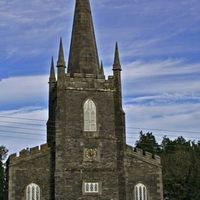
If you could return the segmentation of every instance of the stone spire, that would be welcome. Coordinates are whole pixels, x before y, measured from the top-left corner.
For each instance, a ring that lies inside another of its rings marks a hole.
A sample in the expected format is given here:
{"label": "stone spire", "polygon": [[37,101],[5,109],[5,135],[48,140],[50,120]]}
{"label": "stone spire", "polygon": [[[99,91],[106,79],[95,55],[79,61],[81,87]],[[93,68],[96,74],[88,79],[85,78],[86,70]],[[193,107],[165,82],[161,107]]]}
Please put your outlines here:
{"label": "stone spire", "polygon": [[69,55],[68,72],[68,73],[72,74],[77,73],[89,74],[93,74],[97,75],[99,67],[99,62],[97,49],[95,36],[92,17],[90,5],[89,0],[76,0],[76,4],[75,9],[73,26],[70,51]]}
{"label": "stone spire", "polygon": [[51,65],[50,72],[49,83],[55,83],[56,81],[55,73],[54,66],[54,61],[52,56]]}
{"label": "stone spire", "polygon": [[62,39],[61,37],[60,40],[59,51],[58,56],[57,67],[65,67],[65,62],[64,53]]}
{"label": "stone spire", "polygon": [[121,72],[121,67],[119,55],[118,44],[116,41],[115,53],[113,66],[113,70],[120,70]]}

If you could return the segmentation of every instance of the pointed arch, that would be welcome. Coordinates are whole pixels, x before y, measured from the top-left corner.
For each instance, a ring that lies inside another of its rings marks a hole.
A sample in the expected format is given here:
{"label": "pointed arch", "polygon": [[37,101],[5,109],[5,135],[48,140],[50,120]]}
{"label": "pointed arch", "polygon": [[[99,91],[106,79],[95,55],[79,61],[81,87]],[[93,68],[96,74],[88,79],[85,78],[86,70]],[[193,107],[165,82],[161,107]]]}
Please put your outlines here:
{"label": "pointed arch", "polygon": [[148,193],[147,188],[144,184],[140,183],[139,183],[135,186],[134,191],[134,195],[135,193],[134,198],[134,200],[148,200]]}
{"label": "pointed arch", "polygon": [[97,130],[97,126],[96,107],[95,103],[90,99],[87,99],[84,104],[84,131],[95,131]]}
{"label": "pointed arch", "polygon": [[40,200],[40,187],[36,184],[33,183],[29,184],[26,188],[26,200]]}

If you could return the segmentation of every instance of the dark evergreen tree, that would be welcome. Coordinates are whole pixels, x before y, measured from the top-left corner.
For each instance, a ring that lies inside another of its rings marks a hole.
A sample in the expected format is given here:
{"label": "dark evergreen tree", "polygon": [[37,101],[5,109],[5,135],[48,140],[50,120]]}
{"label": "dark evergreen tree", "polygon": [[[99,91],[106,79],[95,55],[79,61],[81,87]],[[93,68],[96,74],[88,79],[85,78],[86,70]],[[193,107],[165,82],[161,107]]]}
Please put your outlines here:
{"label": "dark evergreen tree", "polygon": [[136,141],[136,147],[139,148],[143,149],[145,151],[152,153],[153,155],[161,153],[160,152],[160,148],[156,140],[154,135],[152,133],[148,132],[149,133],[143,133],[141,130],[140,135],[140,137],[138,141]]}
{"label": "dark evergreen tree", "polygon": [[161,145],[159,146],[155,138],[152,133],[146,133],[140,132],[140,138],[136,143],[136,147],[137,147],[154,154],[158,154],[161,156],[163,172],[164,196],[166,200],[200,200],[200,192],[199,194],[200,188],[200,142],[197,143],[185,140],[183,137],[179,137],[175,140],[171,140],[165,136],[162,141]]}
{"label": "dark evergreen tree", "polygon": [[5,180],[4,171],[3,160],[4,160],[8,151],[4,146],[0,146],[0,200],[3,200],[4,190],[4,184],[5,186],[4,181]]}
{"label": "dark evergreen tree", "polygon": [[161,155],[162,159],[163,172],[163,176],[165,191],[165,195],[171,200],[185,199],[186,200],[188,195],[187,192],[187,183],[190,177],[192,163],[191,162],[191,154],[190,149],[191,151],[190,140],[189,142],[185,141],[185,139],[181,137],[177,139],[173,141],[172,141],[166,138],[165,137],[162,144],[163,150],[163,151]]}
{"label": "dark evergreen tree", "polygon": [[166,198],[172,200],[195,200],[200,199],[199,188],[200,190],[200,178],[199,174],[200,168],[200,155],[198,151],[199,146],[193,142],[189,141],[186,141],[183,137],[179,137],[175,140],[171,140],[165,136],[162,142],[162,151],[161,156],[163,169],[163,173],[164,193]]}
{"label": "dark evergreen tree", "polygon": [[3,165],[1,159],[0,161],[0,200],[3,200],[3,179],[4,175],[3,170]]}

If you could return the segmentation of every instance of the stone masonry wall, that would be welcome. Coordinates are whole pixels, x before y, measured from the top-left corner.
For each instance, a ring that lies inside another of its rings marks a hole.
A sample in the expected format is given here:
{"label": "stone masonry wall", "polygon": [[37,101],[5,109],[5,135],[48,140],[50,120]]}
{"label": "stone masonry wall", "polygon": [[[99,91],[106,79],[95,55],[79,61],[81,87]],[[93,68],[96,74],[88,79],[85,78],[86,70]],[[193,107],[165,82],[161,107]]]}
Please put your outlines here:
{"label": "stone masonry wall", "polygon": [[[118,200],[118,194],[119,190],[118,181],[117,158],[116,154],[117,150],[115,131],[115,114],[114,105],[113,82],[112,77],[105,81],[104,77],[95,79],[95,76],[87,74],[84,76],[81,74],[75,74],[71,78],[68,73],[63,81],[58,81],[57,88],[56,132],[56,153],[55,160],[56,164],[55,175],[55,199],[58,200],[73,200],[77,199],[82,200],[102,200],[113,199]],[[88,132],[84,131],[84,118],[83,107],[84,103],[88,98],[93,100],[97,109],[97,131],[93,132]],[[95,180],[101,184],[101,194],[84,194],[82,190],[82,186],[84,182],[94,182]],[[94,148],[98,149],[99,159],[91,162],[85,161],[84,154],[84,148]]]}
{"label": "stone masonry wall", "polygon": [[143,152],[143,150],[135,148],[135,149],[129,146],[127,146],[126,153],[125,166],[126,170],[127,186],[127,200],[133,200],[134,198],[134,188],[138,183],[142,183],[143,184],[147,187],[148,195],[148,200],[163,200],[162,185],[162,174],[161,161],[159,156],[155,156],[154,159],[152,154],[147,152]]}
{"label": "stone masonry wall", "polygon": [[21,151],[19,155],[14,154],[9,157],[9,181],[8,185],[9,191],[8,196],[8,200],[25,200],[26,188],[29,184],[34,183],[38,185],[40,187],[41,191],[41,200],[49,200],[49,182],[50,177],[49,173],[50,159],[50,155],[48,146],[46,144],[44,145],[43,145],[32,148],[29,150],[26,149]]}

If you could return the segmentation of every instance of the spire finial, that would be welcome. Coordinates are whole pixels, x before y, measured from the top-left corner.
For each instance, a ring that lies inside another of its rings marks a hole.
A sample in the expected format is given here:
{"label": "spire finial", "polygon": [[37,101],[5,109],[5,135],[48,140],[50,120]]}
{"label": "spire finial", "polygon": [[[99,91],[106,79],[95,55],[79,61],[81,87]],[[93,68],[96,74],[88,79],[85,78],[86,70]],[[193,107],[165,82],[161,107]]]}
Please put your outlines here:
{"label": "spire finial", "polygon": [[52,55],[51,64],[50,73],[49,82],[56,82],[55,72],[54,67],[54,62],[53,57]]}
{"label": "spire finial", "polygon": [[120,70],[121,72],[121,67],[119,55],[118,44],[116,41],[115,52],[114,61],[113,66],[113,70]]}
{"label": "spire finial", "polygon": [[57,67],[65,67],[65,65],[64,53],[62,39],[60,36],[60,40],[59,51],[58,56]]}
{"label": "spire finial", "polygon": [[70,51],[69,58],[68,69],[68,73],[72,74],[77,73],[89,74],[93,74],[97,75],[97,74],[99,70],[99,61],[96,43],[95,34],[94,30],[92,17],[90,4],[89,0],[76,0],[75,10],[74,17],[72,34]]}

